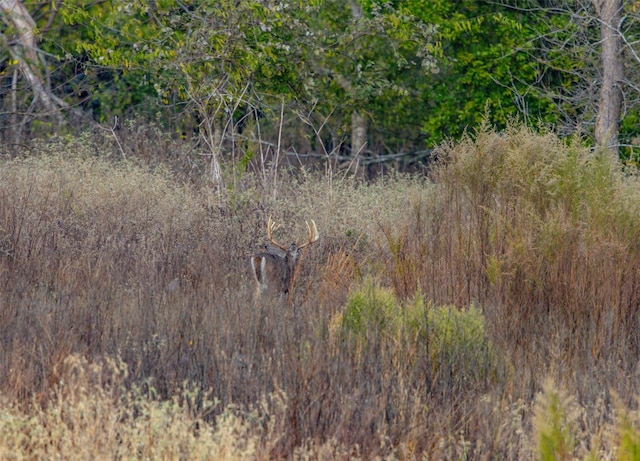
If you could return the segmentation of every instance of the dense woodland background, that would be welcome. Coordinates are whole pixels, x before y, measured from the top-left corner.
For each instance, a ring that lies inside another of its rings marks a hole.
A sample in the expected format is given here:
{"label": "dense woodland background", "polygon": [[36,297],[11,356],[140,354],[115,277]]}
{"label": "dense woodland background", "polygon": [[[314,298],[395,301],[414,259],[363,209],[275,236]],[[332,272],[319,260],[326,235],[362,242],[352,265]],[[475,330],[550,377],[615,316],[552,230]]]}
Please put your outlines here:
{"label": "dense woodland background", "polygon": [[330,161],[378,171],[381,163],[398,167],[429,161],[432,147],[475,128],[484,117],[499,129],[515,118],[533,127],[550,129],[562,136],[577,135],[609,147],[627,161],[636,162],[638,138],[639,3],[619,0],[495,1],[348,1],[318,0],[309,2],[264,0],[208,1],[1,1],[3,24],[0,37],[0,108],[2,145],[10,151],[32,137],[79,132],[91,128],[118,131],[126,120],[159,125],[162,130],[192,142],[196,152],[210,156],[213,180],[223,184],[223,171],[244,171],[250,163],[299,164]]}

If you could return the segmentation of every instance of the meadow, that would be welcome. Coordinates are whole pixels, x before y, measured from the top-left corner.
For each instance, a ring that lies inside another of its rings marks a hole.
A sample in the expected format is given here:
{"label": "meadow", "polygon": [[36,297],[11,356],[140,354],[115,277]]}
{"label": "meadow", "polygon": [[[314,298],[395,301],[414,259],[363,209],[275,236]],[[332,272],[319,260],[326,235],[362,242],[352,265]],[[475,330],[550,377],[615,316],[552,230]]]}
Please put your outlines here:
{"label": "meadow", "polygon": [[[488,128],[437,149],[437,160],[421,175],[388,175],[365,182],[336,169],[286,171],[259,167],[241,174],[227,171],[228,184],[221,191],[207,180],[207,161],[176,141],[146,134],[121,138],[119,147],[98,136],[34,142],[19,155],[0,157],[0,459],[405,459],[462,460],[640,459],[640,416],[638,409],[640,338],[640,184],[634,167],[624,167],[585,145],[515,126],[500,132]],[[290,304],[279,299],[254,300],[248,257],[266,244],[266,222],[269,215],[281,224],[277,239],[288,242],[305,237],[305,219],[316,221],[321,238],[304,253]]]}

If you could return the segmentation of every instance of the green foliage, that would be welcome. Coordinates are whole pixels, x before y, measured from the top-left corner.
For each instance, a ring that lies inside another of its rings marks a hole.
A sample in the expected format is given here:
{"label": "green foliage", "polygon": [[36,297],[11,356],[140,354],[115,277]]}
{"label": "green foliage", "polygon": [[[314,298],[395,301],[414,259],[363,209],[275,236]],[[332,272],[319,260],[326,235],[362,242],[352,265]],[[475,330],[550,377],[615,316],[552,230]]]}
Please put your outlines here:
{"label": "green foliage", "polygon": [[430,309],[427,313],[427,335],[428,351],[435,379],[448,379],[453,378],[460,382],[480,382],[488,378],[495,369],[495,362],[494,353],[485,328],[485,321],[482,312],[473,305],[466,310],[462,310],[454,306],[442,306]]}
{"label": "green foliage", "polygon": [[[286,120],[283,139],[298,150],[348,149],[352,115],[355,110],[369,123],[367,152],[422,150],[480,124],[487,113],[491,124],[502,129],[516,116],[531,126],[553,126],[563,134],[576,132],[576,126],[593,126],[597,93],[593,87],[599,63],[599,30],[593,5],[548,3],[555,8],[550,16],[537,2],[526,0],[501,4],[474,0],[392,1],[385,0],[288,2],[258,0],[152,1],[117,0],[106,2],[75,0],[59,4],[47,3],[31,8],[52,87],[65,101],[84,110],[98,121],[112,123],[114,117],[140,116],[172,127],[177,133],[203,132],[212,151],[225,135],[275,138],[281,106]],[[630,165],[638,164],[638,110],[632,97],[621,124],[622,159]],[[637,43],[640,15],[633,1],[625,5],[624,33],[628,44]],[[10,89],[14,62],[7,60],[8,67],[0,73],[5,88]],[[239,133],[247,119],[254,118],[253,132]],[[637,79],[630,64],[629,81]],[[2,31],[10,40],[11,29]]]}
{"label": "green foliage", "polygon": [[96,17],[78,5],[76,9],[68,9],[66,17],[68,21],[82,24],[90,30],[89,40],[78,43],[77,50],[88,54],[95,62],[127,72],[143,72],[153,80],[155,89],[163,102],[167,104],[173,101],[174,95],[185,101],[207,102],[207,95],[215,96],[211,104],[218,104],[227,96],[231,98],[228,102],[233,102],[243,90],[246,84],[254,79],[274,91],[290,78],[297,62],[285,43],[292,38],[286,18],[296,16],[294,4],[277,8],[256,1],[226,2],[213,1],[201,2],[183,7],[179,2],[170,1],[150,4],[120,0],[112,3],[112,7]]}
{"label": "green foliage", "polygon": [[349,333],[362,344],[369,338],[381,338],[399,346],[402,351],[425,350],[435,382],[458,386],[466,382],[481,382],[492,377],[497,372],[497,362],[486,330],[484,317],[481,311],[472,305],[464,311],[453,306],[433,307],[425,304],[421,296],[416,294],[413,299],[405,303],[399,302],[391,290],[382,287],[369,277],[351,293],[339,320],[342,330]]}
{"label": "green foliage", "polygon": [[357,337],[365,338],[369,332],[373,332],[395,336],[397,327],[401,326],[398,320],[401,310],[393,292],[389,289],[380,287],[373,279],[368,278],[350,295],[341,318],[341,324],[342,328],[353,333]]}
{"label": "green foliage", "polygon": [[617,459],[620,461],[636,461],[640,460],[640,432],[631,417],[628,410],[620,408],[620,415],[618,419],[616,427],[618,439],[618,455]]}
{"label": "green foliage", "polygon": [[628,110],[621,121],[619,137],[622,145],[620,151],[620,158],[625,164],[635,168],[640,167],[640,136],[638,132],[638,128],[640,125],[640,110]]}
{"label": "green foliage", "polygon": [[417,141],[421,135],[415,117],[421,110],[419,94],[423,87],[421,83],[432,73],[437,71],[438,65],[435,56],[438,47],[433,39],[436,30],[434,25],[422,20],[407,9],[393,6],[388,2],[363,2],[363,12],[361,16],[353,15],[343,1],[326,1],[310,24],[317,33],[311,48],[316,56],[309,59],[314,73],[309,81],[314,83],[316,95],[322,95],[319,101],[322,113],[337,113],[343,124],[339,134],[348,133],[351,113],[355,108],[372,121],[373,136],[370,142],[374,144],[378,142],[399,147],[408,140]]}
{"label": "green foliage", "polygon": [[163,105],[197,113],[200,119],[208,122],[200,125],[201,130],[216,132],[229,129],[229,122],[244,116],[243,112],[260,113],[263,119],[276,119],[281,104],[286,104],[288,113],[307,114],[302,122],[324,127],[323,138],[341,140],[349,135],[351,115],[355,109],[389,129],[398,124],[397,116],[406,116],[403,106],[416,98],[409,92],[425,72],[435,69],[431,40],[433,29],[408,13],[397,10],[388,5],[372,6],[362,15],[354,15],[348,4],[336,0],[309,4],[298,2],[282,3],[253,0],[231,1],[210,1],[183,4],[175,1],[153,3],[116,0],[107,7],[88,9],[82,3],[66,4],[63,12],[66,23],[82,26],[86,35],[74,43],[74,52],[86,55],[96,64],[111,70],[121,81],[140,82],[140,89],[130,88],[128,92],[112,91],[112,96],[120,95],[123,100],[110,102],[115,108],[137,103],[122,93],[148,95],[151,87]]}
{"label": "green foliage", "polygon": [[498,127],[505,127],[509,120],[518,115],[527,120],[553,122],[555,115],[551,110],[551,101],[543,96],[532,94],[530,84],[540,76],[537,61],[530,56],[533,52],[531,40],[538,32],[529,27],[529,15],[504,6],[468,0],[457,2],[443,0],[432,2],[408,1],[404,7],[426,22],[438,25],[436,38],[440,50],[440,71],[429,79],[422,94],[427,109],[421,115],[423,130],[432,145],[448,137],[458,138],[470,127],[478,126],[488,109],[491,124]]}
{"label": "green foliage", "polygon": [[538,460],[543,461],[572,460],[576,445],[575,436],[576,432],[577,416],[573,399],[568,396],[563,392],[556,390],[551,383],[547,382],[542,393],[537,399],[535,407],[534,422],[538,451]]}
{"label": "green foliage", "polygon": [[365,340],[369,335],[376,338],[380,336],[397,344],[412,347],[422,343],[427,339],[429,326],[427,314],[431,308],[417,292],[412,299],[401,303],[391,289],[383,287],[371,277],[367,277],[352,291],[342,312],[337,319],[343,332],[347,332],[353,335],[357,340]]}

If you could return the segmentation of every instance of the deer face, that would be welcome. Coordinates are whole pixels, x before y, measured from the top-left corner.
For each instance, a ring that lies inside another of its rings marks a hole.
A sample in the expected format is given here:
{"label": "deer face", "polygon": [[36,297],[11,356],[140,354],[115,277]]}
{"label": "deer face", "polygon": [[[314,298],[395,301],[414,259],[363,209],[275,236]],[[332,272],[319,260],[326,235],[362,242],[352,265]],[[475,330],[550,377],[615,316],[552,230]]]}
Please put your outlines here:
{"label": "deer face", "polygon": [[295,262],[297,262],[299,255],[299,249],[297,245],[292,243],[289,247],[287,251],[287,258],[295,264]]}

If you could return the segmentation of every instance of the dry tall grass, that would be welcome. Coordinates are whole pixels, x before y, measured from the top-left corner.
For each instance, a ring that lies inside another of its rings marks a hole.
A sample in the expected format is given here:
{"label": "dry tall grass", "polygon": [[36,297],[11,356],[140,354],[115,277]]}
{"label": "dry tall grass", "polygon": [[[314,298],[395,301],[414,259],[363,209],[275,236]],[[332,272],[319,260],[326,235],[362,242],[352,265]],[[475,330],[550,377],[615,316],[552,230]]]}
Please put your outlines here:
{"label": "dry tall grass", "polygon": [[[205,180],[192,180],[173,154],[157,152],[168,163],[130,155],[119,161],[91,141],[51,141],[34,155],[0,162],[0,458],[99,457],[109,458],[256,459],[291,457],[322,459],[386,456],[408,459],[528,459],[547,456],[608,457],[634,449],[639,438],[632,409],[638,386],[640,279],[640,198],[636,176],[619,172],[605,155],[518,127],[499,134],[490,130],[441,149],[429,180],[389,176],[367,184],[327,174],[284,174],[271,182],[248,174],[233,182],[233,189],[218,193]],[[265,242],[265,221],[270,214],[284,224],[278,240],[289,240],[305,233],[304,220],[315,219],[322,238],[304,254],[292,308],[269,301],[254,306],[247,257]]]}

